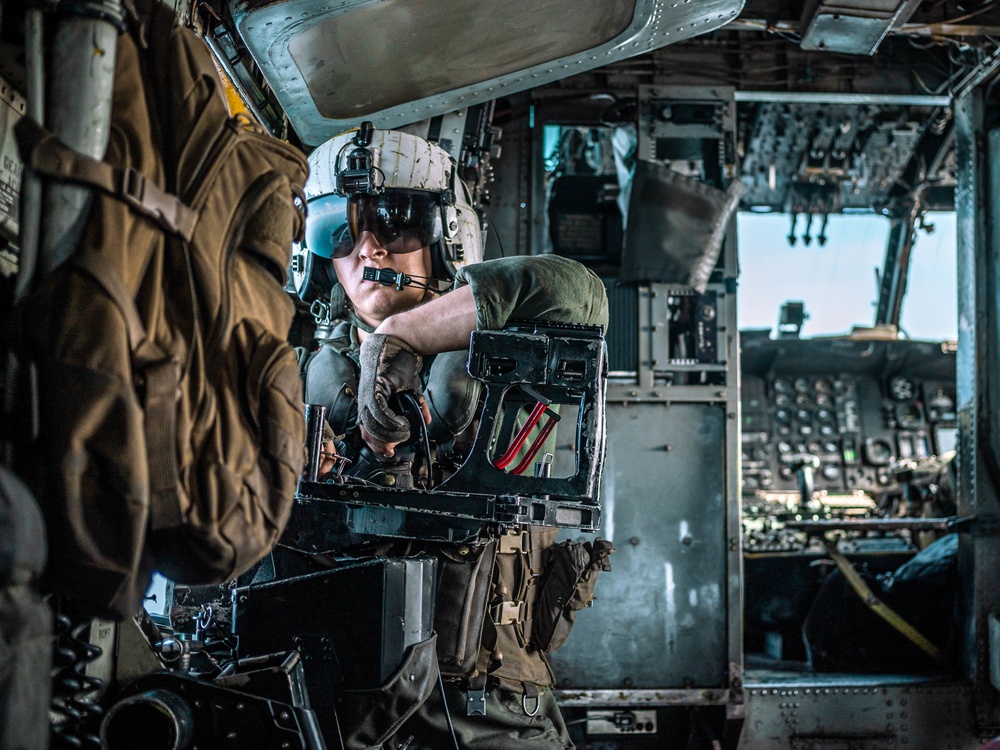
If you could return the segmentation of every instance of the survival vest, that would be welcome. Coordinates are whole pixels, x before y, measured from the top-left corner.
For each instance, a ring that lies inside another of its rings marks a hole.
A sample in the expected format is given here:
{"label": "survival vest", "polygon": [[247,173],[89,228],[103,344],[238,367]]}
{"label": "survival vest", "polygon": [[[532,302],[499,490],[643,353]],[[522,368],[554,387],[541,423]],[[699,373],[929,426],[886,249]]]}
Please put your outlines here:
{"label": "survival vest", "polygon": [[224,582],[242,573],[269,551],[287,522],[303,461],[304,425],[296,357],[286,340],[294,308],[283,287],[292,242],[302,236],[307,162],[298,150],[229,115],[224,90],[206,45],[160,2],[141,15],[131,14],[129,30],[118,37],[110,143],[103,162],[77,153],[25,118],[16,131],[25,164],[43,177],[94,187],[94,199],[81,244],[69,260],[44,279],[17,310],[21,353],[37,372],[37,430],[19,445],[19,469],[37,496],[47,524],[50,558],[43,584],[99,612],[124,617],[136,613],[152,569],[180,583],[196,585]]}

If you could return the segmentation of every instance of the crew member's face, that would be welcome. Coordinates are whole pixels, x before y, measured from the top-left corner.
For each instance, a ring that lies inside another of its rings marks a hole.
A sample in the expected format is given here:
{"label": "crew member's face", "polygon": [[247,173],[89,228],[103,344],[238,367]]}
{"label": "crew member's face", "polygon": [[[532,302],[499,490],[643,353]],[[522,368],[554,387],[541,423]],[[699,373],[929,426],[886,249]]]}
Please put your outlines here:
{"label": "crew member's face", "polygon": [[[430,253],[427,247],[417,251],[389,255],[371,231],[362,231],[356,240],[353,252],[348,257],[332,259],[333,265],[338,279],[343,286],[359,318],[369,325],[377,326],[389,316],[411,309],[423,300],[425,290],[414,286],[405,287],[401,290],[362,279],[364,267],[388,268],[411,276],[430,277]],[[425,283],[424,278],[417,280]]]}

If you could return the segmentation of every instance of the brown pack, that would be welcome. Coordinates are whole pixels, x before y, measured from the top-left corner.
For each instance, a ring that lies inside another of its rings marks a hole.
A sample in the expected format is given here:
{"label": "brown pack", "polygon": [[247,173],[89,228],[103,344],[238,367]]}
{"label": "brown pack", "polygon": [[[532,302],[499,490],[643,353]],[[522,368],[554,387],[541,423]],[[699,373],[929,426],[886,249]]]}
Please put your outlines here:
{"label": "brown pack", "polygon": [[44,178],[90,185],[95,196],[82,241],[71,258],[42,281],[17,311],[22,358],[37,372],[37,427],[19,446],[19,467],[38,497],[48,528],[50,557],[44,584],[99,612],[125,617],[136,612],[152,569],[178,582],[195,585],[223,582],[243,572],[270,550],[287,521],[303,459],[304,423],[296,358],[286,339],[294,308],[283,287],[291,244],[303,230],[306,159],[298,150],[229,115],[223,87],[206,46],[161,3],[152,3],[148,16],[134,16],[118,42],[109,150],[102,162],[74,152],[29,120],[22,120],[17,135],[25,164]]}

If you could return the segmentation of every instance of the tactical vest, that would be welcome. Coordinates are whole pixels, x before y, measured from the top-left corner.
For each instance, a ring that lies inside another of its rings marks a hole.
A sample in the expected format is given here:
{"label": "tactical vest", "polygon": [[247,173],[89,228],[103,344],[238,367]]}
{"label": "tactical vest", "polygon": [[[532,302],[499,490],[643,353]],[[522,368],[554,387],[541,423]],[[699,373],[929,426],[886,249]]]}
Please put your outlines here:
{"label": "tactical vest", "polygon": [[542,575],[548,561],[548,552],[555,542],[557,530],[543,527],[529,527],[523,530],[514,530],[483,547],[443,545],[438,551],[440,563],[435,619],[440,666],[444,676],[473,690],[482,689],[493,683],[518,692],[533,692],[530,686],[549,686],[555,681],[546,656],[531,645],[533,614]]}
{"label": "tactical vest", "polygon": [[[513,530],[485,545],[451,544],[419,545],[426,553],[436,555],[439,561],[434,624],[440,668],[445,679],[458,683],[472,695],[496,685],[530,696],[555,682],[546,654],[563,644],[578,610],[591,602],[598,569],[608,570],[607,557],[612,548],[610,543],[597,541],[594,545],[569,543],[556,546],[557,529],[536,526]],[[354,398],[338,398],[337,393],[345,387],[356,390],[358,361],[353,327],[360,321],[352,320],[335,326],[319,351],[306,360],[304,369],[306,402],[326,404],[328,418],[337,433],[352,425],[356,416],[346,404],[354,405]],[[431,369],[426,388],[436,421],[468,424],[478,400],[479,387],[468,393],[455,388],[449,377],[464,363],[466,352],[451,352],[437,355],[440,365]],[[544,582],[552,580],[541,603],[546,621],[536,630],[535,615]],[[379,554],[413,554],[414,545],[390,545]],[[321,377],[308,371],[314,361],[326,373]],[[441,416],[434,407],[438,400],[448,405]],[[452,392],[436,399],[450,386]]]}

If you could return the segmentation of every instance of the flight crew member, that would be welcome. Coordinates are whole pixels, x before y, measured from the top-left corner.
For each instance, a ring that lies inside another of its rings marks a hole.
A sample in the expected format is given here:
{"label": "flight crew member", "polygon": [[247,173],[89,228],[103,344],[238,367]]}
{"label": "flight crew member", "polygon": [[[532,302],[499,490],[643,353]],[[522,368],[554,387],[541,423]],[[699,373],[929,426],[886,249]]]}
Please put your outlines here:
{"label": "flight crew member", "polygon": [[[447,151],[414,135],[394,130],[344,134],[319,147],[310,156],[311,178],[305,189],[311,205],[305,242],[312,253],[330,258],[345,299],[344,320],[305,368],[305,401],[326,405],[333,432],[344,433],[356,417],[366,444],[388,460],[408,434],[407,422],[388,407],[390,392],[414,386],[421,392],[423,419],[438,440],[459,434],[474,418],[479,386],[464,369],[471,331],[500,329],[511,319],[529,319],[607,326],[607,298],[602,282],[580,263],[556,256],[522,256],[482,262],[480,224]],[[555,543],[556,530],[533,527],[498,542],[493,558],[480,560],[482,550],[434,544],[440,564],[452,566],[447,573],[440,569],[435,621],[447,711],[437,690],[384,744],[384,748],[443,748],[455,746],[476,750],[573,747],[550,688],[555,682],[545,653],[531,646],[531,605],[547,549]],[[362,279],[365,268],[418,282],[389,286]],[[461,635],[478,614],[483,637],[466,643]],[[487,577],[454,575],[455,568],[473,570],[478,563],[493,566]],[[436,280],[454,273],[451,290],[437,295]],[[482,696],[485,715],[469,709],[475,695]],[[494,605],[498,592],[513,605],[502,612]],[[351,179],[362,188],[353,194],[343,188]]]}

